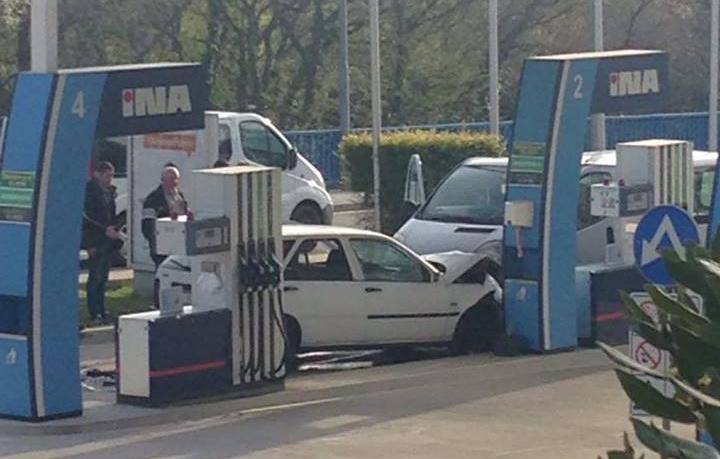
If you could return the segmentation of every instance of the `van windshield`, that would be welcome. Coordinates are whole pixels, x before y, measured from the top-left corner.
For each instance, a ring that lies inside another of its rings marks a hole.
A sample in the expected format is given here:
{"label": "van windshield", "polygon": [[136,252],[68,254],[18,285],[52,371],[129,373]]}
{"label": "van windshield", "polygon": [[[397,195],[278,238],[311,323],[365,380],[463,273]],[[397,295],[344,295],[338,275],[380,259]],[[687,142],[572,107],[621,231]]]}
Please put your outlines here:
{"label": "van windshield", "polygon": [[504,212],[504,193],[505,173],[503,169],[465,165],[457,168],[443,181],[415,218],[423,220],[494,225],[502,225]]}

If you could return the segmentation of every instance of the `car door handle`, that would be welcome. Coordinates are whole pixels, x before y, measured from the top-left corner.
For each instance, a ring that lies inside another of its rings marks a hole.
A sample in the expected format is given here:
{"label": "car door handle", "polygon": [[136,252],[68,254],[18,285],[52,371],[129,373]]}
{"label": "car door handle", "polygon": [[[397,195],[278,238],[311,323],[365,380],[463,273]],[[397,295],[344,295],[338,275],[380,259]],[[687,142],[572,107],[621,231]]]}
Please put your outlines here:
{"label": "car door handle", "polygon": [[380,288],[372,287],[368,287],[364,289],[366,290],[365,291],[369,293],[374,292],[380,292],[383,290]]}
{"label": "car door handle", "polygon": [[298,291],[299,289],[298,287],[290,286],[285,286],[283,289],[283,291],[287,292],[288,291]]}

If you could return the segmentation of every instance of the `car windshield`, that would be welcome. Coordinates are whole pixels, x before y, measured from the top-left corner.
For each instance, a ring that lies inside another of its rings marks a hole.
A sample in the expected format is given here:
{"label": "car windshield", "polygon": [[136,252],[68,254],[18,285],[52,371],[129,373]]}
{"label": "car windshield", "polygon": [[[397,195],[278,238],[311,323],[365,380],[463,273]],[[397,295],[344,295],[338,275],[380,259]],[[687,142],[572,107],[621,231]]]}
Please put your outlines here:
{"label": "car windshield", "polygon": [[505,182],[505,171],[495,168],[465,165],[458,168],[442,182],[416,217],[425,220],[495,225],[503,224],[504,206],[504,199],[503,186]]}

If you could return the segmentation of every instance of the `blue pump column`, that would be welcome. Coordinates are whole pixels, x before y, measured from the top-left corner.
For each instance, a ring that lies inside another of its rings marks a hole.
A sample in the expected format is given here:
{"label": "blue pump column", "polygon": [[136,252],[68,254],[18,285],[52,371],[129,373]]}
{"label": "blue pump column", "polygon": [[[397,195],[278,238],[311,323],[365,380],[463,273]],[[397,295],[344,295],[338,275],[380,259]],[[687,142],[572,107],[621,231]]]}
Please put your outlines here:
{"label": "blue pump column", "polygon": [[[63,71],[53,74],[24,73],[18,76],[7,132],[3,164],[0,173],[0,268],[0,416],[37,421],[82,414],[82,401],[79,375],[78,292],[79,254],[82,216],[87,169],[96,134],[103,136],[201,128],[207,98],[201,66],[183,64],[170,66],[142,66]],[[144,89],[146,97],[141,107],[125,96],[130,91],[135,93],[137,88]],[[168,87],[176,87],[177,100],[170,100]],[[168,106],[179,106],[178,112],[168,113]]]}
{"label": "blue pump column", "polygon": [[509,207],[519,203],[532,206],[532,220],[518,225],[506,206],[503,260],[506,273],[505,295],[506,327],[509,333],[518,334],[530,350],[544,352],[575,347],[578,339],[575,283],[577,212],[581,158],[589,115],[594,112],[611,113],[657,108],[667,93],[667,54],[655,51],[615,51],[529,58],[523,68],[513,143],[511,147],[506,199]]}

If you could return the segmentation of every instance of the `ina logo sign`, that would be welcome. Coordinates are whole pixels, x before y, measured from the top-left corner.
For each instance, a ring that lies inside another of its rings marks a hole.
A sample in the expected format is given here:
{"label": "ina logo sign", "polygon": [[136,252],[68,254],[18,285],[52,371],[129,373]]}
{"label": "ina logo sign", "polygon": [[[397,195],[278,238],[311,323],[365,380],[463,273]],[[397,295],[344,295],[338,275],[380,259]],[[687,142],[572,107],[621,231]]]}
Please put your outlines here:
{"label": "ina logo sign", "polygon": [[610,73],[609,78],[609,93],[611,97],[619,97],[641,95],[660,92],[658,72],[656,69],[646,69],[644,70],[627,71]]}
{"label": "ina logo sign", "polygon": [[146,87],[141,88],[125,89],[122,92],[122,113],[125,118],[162,115],[171,115],[179,113],[190,113],[192,108],[189,89],[187,85],[174,85],[170,86]]}

